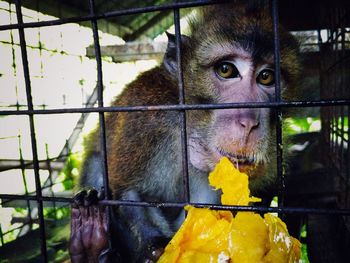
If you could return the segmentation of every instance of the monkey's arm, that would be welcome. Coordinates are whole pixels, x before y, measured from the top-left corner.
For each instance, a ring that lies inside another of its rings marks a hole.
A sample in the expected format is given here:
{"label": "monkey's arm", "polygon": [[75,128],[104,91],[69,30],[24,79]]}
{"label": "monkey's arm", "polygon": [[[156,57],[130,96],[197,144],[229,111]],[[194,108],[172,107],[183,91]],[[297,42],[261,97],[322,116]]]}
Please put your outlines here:
{"label": "monkey's arm", "polygon": [[[175,138],[177,134],[177,128],[178,116],[177,112],[132,112],[110,114],[106,117],[108,161],[109,183],[114,199],[120,199],[134,201],[175,201],[164,198],[169,192],[167,187],[178,183],[175,179],[179,163],[173,152],[179,152],[179,145]],[[138,262],[146,259],[150,262],[159,257],[172,232],[167,219],[158,208],[151,207],[147,208],[134,206],[121,206],[113,208],[114,215],[111,224],[113,235],[114,247],[124,260],[131,260],[125,262]],[[72,224],[71,249],[72,261],[79,262],[93,258],[92,260],[104,260],[102,255],[105,249],[95,248],[90,245],[97,243],[89,237],[97,236],[106,238],[104,222],[99,215],[91,212],[98,211],[92,204],[72,209]],[[81,180],[81,186],[101,188],[102,183],[102,164],[96,132],[88,139],[89,147],[83,165]],[[115,103],[116,105],[141,104],[140,94],[145,87],[138,87],[138,82],[130,87]],[[157,101],[147,101],[146,104],[155,104],[166,103],[158,99],[167,94],[160,89],[168,89],[163,86],[158,90],[154,87],[152,91],[157,93],[151,99]],[[160,82],[165,82],[158,68],[157,69],[145,74],[153,75],[153,79],[157,77]],[[171,195],[175,196],[180,193],[173,188]],[[168,235],[164,234],[164,228]],[[143,101],[148,98],[142,98]]]}

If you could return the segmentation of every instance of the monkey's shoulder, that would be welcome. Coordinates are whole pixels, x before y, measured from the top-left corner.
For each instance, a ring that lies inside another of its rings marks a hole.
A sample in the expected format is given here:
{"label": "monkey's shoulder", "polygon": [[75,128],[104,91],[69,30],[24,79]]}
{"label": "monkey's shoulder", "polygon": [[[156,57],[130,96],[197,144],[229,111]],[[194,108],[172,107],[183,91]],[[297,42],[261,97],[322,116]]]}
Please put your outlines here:
{"label": "monkey's shoulder", "polygon": [[117,98],[113,104],[116,105],[126,105],[130,106],[143,105],[153,105],[172,104],[177,103],[178,99],[178,91],[177,86],[175,82],[163,67],[157,66],[139,75],[136,79],[126,86],[123,92]]}

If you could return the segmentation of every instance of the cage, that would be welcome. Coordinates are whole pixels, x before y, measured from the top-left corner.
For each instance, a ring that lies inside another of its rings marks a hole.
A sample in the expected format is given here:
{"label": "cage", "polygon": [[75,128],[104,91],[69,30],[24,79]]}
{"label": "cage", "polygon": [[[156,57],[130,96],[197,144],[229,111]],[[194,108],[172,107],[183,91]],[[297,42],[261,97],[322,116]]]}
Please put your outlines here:
{"label": "cage", "polygon": [[[128,80],[112,82],[131,70],[137,75],[133,66],[126,65],[122,62],[161,58],[166,46],[163,42],[152,41],[173,25],[177,43],[180,44],[181,20],[197,7],[228,2],[207,0],[183,1],[153,0],[149,1],[105,1],[101,0],[77,1],[18,1],[0,1],[0,59],[1,103],[0,174],[4,187],[0,187],[0,260],[6,262],[61,262],[67,259],[67,228],[69,224],[69,206],[72,201],[72,190],[77,171],[75,162],[80,160],[75,154],[77,142],[91,115],[99,122],[105,189],[108,189],[108,179],[105,121],[105,113],[126,112],[175,111],[182,113],[181,132],[184,182],[188,185],[186,129],[186,112],[193,110],[257,107],[256,103],[207,104],[186,105],[182,72],[178,70],[179,103],[175,105],[149,105],[109,106],[106,97],[114,96]],[[349,139],[350,93],[349,89],[350,5],[346,0],[326,1],[273,1],[268,1],[274,23],[275,71],[279,72],[280,59],[278,27],[278,21],[299,39],[304,68],[299,97],[287,101],[278,96],[274,102],[259,106],[269,107],[274,110],[277,124],[276,133],[276,145],[282,145],[282,138],[288,133],[290,141],[286,147],[277,147],[276,170],[278,181],[276,192],[278,199],[277,207],[268,209],[280,214],[284,219],[291,233],[302,241],[305,252],[303,262],[348,262],[350,240],[349,203],[350,151],[348,145]],[[138,202],[138,206],[182,207],[189,203],[188,199],[182,203]],[[111,206],[136,205],[133,201],[105,200],[100,202]],[[104,33],[113,46],[102,46]],[[181,47],[177,44],[177,60],[181,61]],[[267,207],[250,207],[255,211],[265,212]],[[284,152],[291,152],[286,169]],[[55,34],[60,43],[50,40],[49,34]],[[47,57],[57,58],[57,62],[45,62]],[[140,71],[155,65],[145,66],[140,62]],[[84,40],[82,33],[89,35],[90,41]],[[115,90],[109,91],[107,86],[113,86]],[[285,109],[292,113],[285,116]],[[84,42],[80,47],[76,42]],[[15,186],[15,190],[6,188]],[[72,68],[79,72],[72,73]],[[63,72],[59,79],[58,72]]]}

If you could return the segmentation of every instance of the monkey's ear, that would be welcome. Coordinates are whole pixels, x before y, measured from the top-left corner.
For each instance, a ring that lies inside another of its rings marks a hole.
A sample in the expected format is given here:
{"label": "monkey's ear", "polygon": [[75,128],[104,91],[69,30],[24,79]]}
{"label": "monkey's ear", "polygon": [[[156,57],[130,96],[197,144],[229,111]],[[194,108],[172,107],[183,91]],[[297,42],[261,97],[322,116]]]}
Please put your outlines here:
{"label": "monkey's ear", "polygon": [[[176,77],[176,73],[178,68],[176,56],[176,36],[168,32],[166,32],[168,39],[168,43],[166,51],[163,59],[163,63],[166,69],[172,76]],[[181,42],[182,50],[188,46],[189,44],[189,37],[184,35],[181,35]]]}

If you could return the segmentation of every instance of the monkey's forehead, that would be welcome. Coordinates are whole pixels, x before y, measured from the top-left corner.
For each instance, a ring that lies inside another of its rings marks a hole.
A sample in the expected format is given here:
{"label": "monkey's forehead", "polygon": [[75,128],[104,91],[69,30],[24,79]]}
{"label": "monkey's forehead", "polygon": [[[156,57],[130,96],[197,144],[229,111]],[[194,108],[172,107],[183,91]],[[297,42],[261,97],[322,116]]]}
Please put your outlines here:
{"label": "monkey's forehead", "polygon": [[[235,4],[221,5],[216,5],[207,8],[203,8],[198,18],[191,22],[192,39],[192,49],[202,52],[209,52],[214,49],[219,45],[233,50],[239,48],[250,54],[256,60],[267,60],[274,54],[274,36],[271,15],[264,9],[245,7],[242,3],[239,5]],[[281,52],[289,52],[290,49],[293,52],[298,49],[298,42],[282,27],[280,27]]]}
{"label": "monkey's forehead", "polygon": [[273,64],[274,60],[273,59],[273,52],[266,52],[266,54],[258,59],[248,50],[244,49],[239,43],[227,41],[221,41],[223,42],[213,44],[213,43],[207,45],[203,45],[202,48],[197,49],[196,52],[197,61],[200,66],[207,67],[215,65],[217,62],[225,60],[241,60],[246,61],[253,64]]}
{"label": "monkey's forehead", "polygon": [[232,59],[239,58],[245,60],[251,60],[252,63],[257,64],[272,64],[274,51],[273,44],[273,40],[267,39],[265,42],[259,43],[256,38],[250,38],[247,35],[244,39],[240,39],[226,38],[228,39],[221,38],[220,41],[214,41],[205,39],[198,45],[194,49],[196,54],[199,59],[199,63],[203,65],[207,65],[224,59]]}
{"label": "monkey's forehead", "polygon": [[[273,30],[265,25],[259,28],[259,22],[246,25],[245,30],[235,31],[235,27],[231,27],[227,25],[220,27],[209,28],[205,30],[201,28],[190,37],[191,44],[190,45],[191,53],[195,55],[200,65],[210,65],[225,59],[233,59],[237,57],[241,59],[250,60],[255,65],[267,64],[274,65],[274,37]],[[281,30],[280,35],[281,59],[282,57],[281,65],[286,75],[297,76],[300,63],[298,53],[298,45],[296,40],[286,31]]]}

